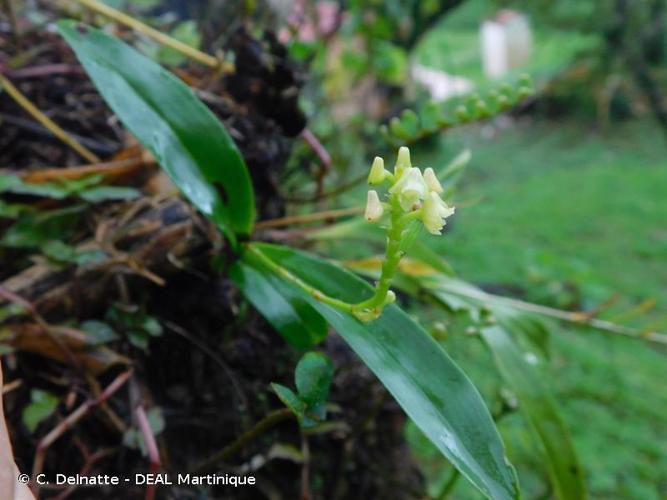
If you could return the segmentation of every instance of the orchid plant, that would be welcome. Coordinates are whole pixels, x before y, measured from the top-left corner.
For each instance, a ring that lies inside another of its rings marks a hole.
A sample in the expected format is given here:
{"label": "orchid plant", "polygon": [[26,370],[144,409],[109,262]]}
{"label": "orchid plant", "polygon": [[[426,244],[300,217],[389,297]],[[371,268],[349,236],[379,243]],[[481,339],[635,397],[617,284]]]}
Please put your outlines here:
{"label": "orchid plant", "polygon": [[[261,234],[254,232],[256,215],[252,180],[242,155],[224,126],[182,81],[110,34],[72,21],[61,21],[59,29],[118,118],[153,155],[192,204],[219,229],[230,249],[219,256],[229,277],[255,309],[296,349],[312,350],[334,330],[379,379],[427,438],[485,497],[497,500],[515,500],[521,497],[517,475],[507,457],[503,443],[486,404],[470,380],[432,336],[399,306],[385,307],[397,299],[391,288],[400,262],[423,228],[438,236],[455,209],[443,201],[443,189],[433,169],[413,168],[408,147],[400,147],[393,171],[385,170],[384,159],[377,157],[371,162],[365,219],[378,225],[386,232],[386,248],[379,279],[373,286],[343,267],[304,250],[260,240]],[[531,321],[498,305],[493,310],[496,323],[480,325],[480,333],[494,353],[502,373],[515,390],[544,449],[548,451],[547,464],[557,499],[585,500],[584,477],[568,435],[548,393],[527,383],[535,378],[532,366],[525,362],[521,350],[508,332],[513,329],[531,328]],[[473,316],[490,303],[486,294],[434,269],[416,284],[435,301],[439,311],[449,310],[450,301],[470,309]],[[276,392],[302,422],[323,418],[322,399],[314,398],[297,374],[296,392],[279,388]],[[413,139],[449,126],[450,122],[435,112],[419,115]],[[320,377],[309,375],[306,379],[324,381],[316,389],[329,384],[331,371],[326,363],[318,362]],[[490,112],[501,112],[505,105],[497,99],[499,105]],[[394,134],[403,146],[411,141]],[[414,115],[407,113],[408,121],[414,124]],[[461,297],[471,297],[463,306]],[[486,113],[470,117],[484,119]]]}
{"label": "orchid plant", "polygon": [[385,169],[384,160],[380,157],[374,157],[367,182],[372,186],[389,185],[386,201],[382,202],[376,190],[368,190],[365,217],[368,222],[380,222],[385,212],[389,214],[389,223],[386,227],[387,239],[385,254],[380,278],[375,285],[373,296],[358,303],[350,303],[331,297],[312,287],[285,269],[278,266],[260,252],[255,253],[263,262],[284,278],[303,289],[317,300],[354,315],[359,320],[364,323],[377,319],[382,313],[383,307],[396,301],[396,294],[389,288],[409,244],[414,240],[422,225],[430,234],[440,235],[447,219],[456,211],[440,197],[444,190],[432,168],[426,168],[423,173],[419,168],[412,166],[409,148],[400,147],[393,173]]}

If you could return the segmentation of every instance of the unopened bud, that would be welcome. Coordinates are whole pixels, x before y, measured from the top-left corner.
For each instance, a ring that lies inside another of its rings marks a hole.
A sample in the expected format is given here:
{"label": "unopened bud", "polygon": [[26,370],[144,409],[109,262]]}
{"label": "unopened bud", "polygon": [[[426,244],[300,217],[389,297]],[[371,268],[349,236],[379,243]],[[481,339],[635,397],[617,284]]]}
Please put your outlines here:
{"label": "unopened bud", "polygon": [[365,211],[365,217],[368,221],[373,222],[378,220],[383,215],[384,209],[376,191],[370,190],[367,195],[367,203]]}
{"label": "unopened bud", "polygon": [[385,180],[386,176],[386,171],[384,167],[384,160],[380,157],[375,157],[373,162],[371,168],[368,178],[368,183],[372,185],[376,185],[381,183]]}
{"label": "unopened bud", "polygon": [[404,146],[399,148],[397,159],[394,170],[394,173],[396,177],[396,181],[407,169],[412,168],[409,149]]}

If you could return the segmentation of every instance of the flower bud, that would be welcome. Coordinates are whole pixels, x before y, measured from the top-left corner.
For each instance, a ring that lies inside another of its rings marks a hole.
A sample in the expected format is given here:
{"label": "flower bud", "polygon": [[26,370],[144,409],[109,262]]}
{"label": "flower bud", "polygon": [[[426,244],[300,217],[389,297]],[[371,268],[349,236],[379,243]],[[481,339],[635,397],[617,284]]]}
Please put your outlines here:
{"label": "flower bud", "polygon": [[392,290],[388,290],[387,293],[384,303],[386,305],[396,302],[396,294]]}
{"label": "flower bud", "polygon": [[384,211],[382,204],[379,199],[377,192],[373,190],[369,190],[367,196],[367,203],[365,211],[365,217],[368,221],[373,222],[378,220],[382,215]]}
{"label": "flower bud", "polygon": [[384,160],[380,157],[375,157],[375,158],[372,164],[368,178],[368,183],[372,185],[377,185],[382,183],[385,179],[387,173],[384,167]]}
{"label": "flower bud", "polygon": [[438,193],[442,193],[443,189],[432,168],[427,168],[424,172],[423,177],[426,184],[429,190]]}
{"label": "flower bud", "polygon": [[394,174],[396,177],[398,180],[406,170],[412,168],[410,157],[410,150],[404,146],[399,148],[397,159],[394,169]]}

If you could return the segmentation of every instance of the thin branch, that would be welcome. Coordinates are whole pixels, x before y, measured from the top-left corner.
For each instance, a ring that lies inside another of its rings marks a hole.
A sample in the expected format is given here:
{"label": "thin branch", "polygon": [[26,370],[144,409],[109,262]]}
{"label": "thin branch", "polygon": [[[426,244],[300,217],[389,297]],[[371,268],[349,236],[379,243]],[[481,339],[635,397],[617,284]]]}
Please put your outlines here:
{"label": "thin branch", "polygon": [[[149,472],[153,474],[157,473],[161,467],[161,461],[156,441],[145,411],[143,404],[140,403],[135,409],[135,417],[144,442],[149,459]],[[155,496],[155,484],[151,483],[146,487],[145,500],[153,500]]]}
{"label": "thin branch", "polygon": [[282,408],[269,413],[249,430],[244,433],[233,442],[193,468],[191,472],[205,472],[212,469],[219,463],[238,453],[241,449],[261,435],[276,425],[294,417],[294,413],[289,408]]}
{"label": "thin branch", "polygon": [[107,400],[127,382],[132,375],[133,369],[122,373],[108,385],[100,395],[95,398],[89,399],[71,413],[44,437],[39,443],[36,450],[33,466],[32,477],[36,477],[42,471],[46,454],[50,446],[66,432],[85,416],[96,406]]}
{"label": "thin branch", "polygon": [[321,193],[317,193],[314,195],[307,197],[291,197],[286,195],[282,195],[283,200],[289,203],[296,203],[300,204],[305,203],[311,203],[319,201],[323,199],[334,197],[366,181],[369,174],[365,173],[327,192]]}
{"label": "thin branch", "polygon": [[467,289],[465,291],[442,284],[438,287],[450,293],[480,301],[504,306],[568,322],[591,327],[595,329],[621,335],[640,340],[644,340],[667,345],[667,334],[652,331],[644,332],[637,329],[617,324],[612,322],[591,317],[585,312],[579,311],[575,312],[567,311],[528,302],[517,299],[490,294],[481,290]]}
{"label": "thin branch", "polygon": [[302,432],[301,435],[301,448],[303,459],[301,470],[301,495],[300,500],[311,500],[312,498],[310,483],[310,469],[311,457],[309,444],[307,435]]}
{"label": "thin branch", "polygon": [[298,215],[266,220],[258,222],[255,226],[258,229],[262,229],[280,227],[295,224],[300,224],[320,221],[325,220],[335,220],[335,219],[347,216],[360,214],[364,212],[364,207],[352,207],[354,208],[339,209],[326,211],[303,215]]}
{"label": "thin branch", "polygon": [[54,135],[84,158],[91,163],[97,163],[101,160],[88,149],[79,143],[41,111],[12,84],[4,75],[0,74],[0,84],[7,92],[13,100]]}
{"label": "thin branch", "polygon": [[331,157],[327,150],[321,143],[318,138],[314,135],[312,131],[305,127],[301,134],[303,139],[318,157],[326,170],[330,169],[332,162]]}
{"label": "thin branch", "polygon": [[96,0],[77,0],[79,3],[92,10],[119,23],[129,27],[147,36],[155,41],[180,53],[187,57],[213,69],[221,69],[224,71],[233,71],[233,65],[203,52],[145,24],[135,18],[106,5]]}
{"label": "thin branch", "polygon": [[36,184],[64,180],[80,179],[85,176],[90,175],[100,174],[106,177],[112,177],[129,174],[136,169],[147,164],[146,159],[142,156],[135,157],[107,162],[96,163],[73,167],[62,167],[48,168],[27,172],[21,176],[26,183]]}
{"label": "thin branch", "polygon": [[18,79],[44,77],[51,75],[62,75],[66,74],[73,75],[83,75],[85,73],[82,67],[77,65],[62,63],[55,63],[53,64],[48,64],[32,66],[16,69],[9,69],[5,71],[6,75],[14,79]]}

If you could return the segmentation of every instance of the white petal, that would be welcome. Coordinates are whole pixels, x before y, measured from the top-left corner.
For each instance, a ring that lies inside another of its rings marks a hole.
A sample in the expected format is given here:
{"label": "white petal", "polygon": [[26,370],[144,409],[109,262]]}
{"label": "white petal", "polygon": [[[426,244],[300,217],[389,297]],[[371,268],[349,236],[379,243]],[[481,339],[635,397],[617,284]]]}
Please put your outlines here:
{"label": "white petal", "polygon": [[370,190],[367,195],[367,203],[365,211],[365,218],[369,221],[373,222],[378,220],[382,216],[384,209],[376,191]]}
{"label": "white petal", "polygon": [[454,208],[447,205],[436,192],[431,192],[424,203],[422,215],[422,221],[426,229],[432,234],[441,234],[441,231],[445,224],[445,219],[454,213]]}
{"label": "white petal", "polygon": [[437,193],[442,193],[443,189],[432,168],[427,168],[424,172],[423,177],[426,184],[431,191],[435,191]]}
{"label": "white petal", "polygon": [[420,170],[414,167],[408,169],[394,185],[390,188],[389,192],[393,194],[397,194],[403,210],[408,211],[413,210],[414,206],[426,197],[428,191]]}

